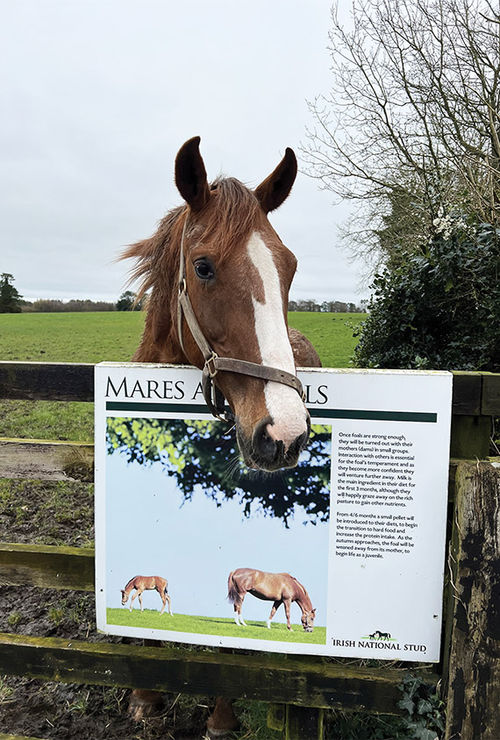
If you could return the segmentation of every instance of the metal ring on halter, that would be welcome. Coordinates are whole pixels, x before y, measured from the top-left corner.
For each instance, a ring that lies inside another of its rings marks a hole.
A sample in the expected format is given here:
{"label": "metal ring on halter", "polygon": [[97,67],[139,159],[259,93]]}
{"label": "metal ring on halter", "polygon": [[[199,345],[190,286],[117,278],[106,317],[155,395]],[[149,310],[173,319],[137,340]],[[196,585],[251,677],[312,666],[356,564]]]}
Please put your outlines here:
{"label": "metal ring on halter", "polygon": [[215,363],[218,357],[217,353],[213,351],[211,356],[207,359],[206,359],[204,368],[212,380],[215,377],[218,371]]}

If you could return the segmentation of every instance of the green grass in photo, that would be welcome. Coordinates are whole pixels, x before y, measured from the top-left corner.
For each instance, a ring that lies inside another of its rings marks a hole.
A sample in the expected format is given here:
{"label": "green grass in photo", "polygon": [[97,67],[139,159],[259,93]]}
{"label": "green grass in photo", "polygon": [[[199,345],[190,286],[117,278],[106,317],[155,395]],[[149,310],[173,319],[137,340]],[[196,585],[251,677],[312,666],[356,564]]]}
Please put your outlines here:
{"label": "green grass in photo", "polygon": [[171,616],[166,612],[160,615],[159,611],[146,609],[142,612],[138,609],[133,610],[116,608],[107,608],[107,623],[113,625],[146,629],[168,630],[201,635],[210,635],[237,638],[246,638],[293,643],[325,645],[326,641],[326,627],[315,627],[311,634],[304,631],[301,624],[292,624],[292,632],[287,629],[286,624],[273,621],[269,630],[265,621],[246,620],[247,627],[237,626],[232,618],[198,616],[178,614]]}

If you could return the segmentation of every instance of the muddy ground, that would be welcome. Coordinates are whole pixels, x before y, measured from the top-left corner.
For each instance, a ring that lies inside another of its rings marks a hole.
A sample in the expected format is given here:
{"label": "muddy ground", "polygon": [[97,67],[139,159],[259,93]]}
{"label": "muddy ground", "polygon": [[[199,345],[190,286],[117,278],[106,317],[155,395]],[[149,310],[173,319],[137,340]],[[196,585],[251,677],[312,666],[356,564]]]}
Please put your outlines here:
{"label": "muddy ground", "polygon": [[[41,738],[63,740],[192,740],[206,737],[206,722],[215,702],[215,697],[199,697],[182,694],[163,694],[163,708],[156,715],[134,722],[127,714],[130,691],[122,688],[54,683],[9,676],[0,677],[0,732]],[[93,545],[93,485],[62,482],[19,481],[0,479],[0,541],[34,544],[88,546]],[[96,632],[94,595],[82,592],[58,591],[36,588],[0,586],[0,631],[27,635],[50,636],[91,641],[121,642],[124,638],[100,635]],[[410,740],[399,719],[358,713],[331,712],[326,713],[326,737],[331,740]],[[266,724],[267,704],[239,700],[233,704],[241,726],[233,736],[234,740],[279,740],[282,734],[269,729]]]}
{"label": "muddy ground", "polygon": [[[89,740],[142,740],[203,738],[206,721],[215,698],[165,694],[162,712],[136,723],[127,714],[129,691],[121,688],[62,684],[7,676],[0,679],[0,726],[3,732],[45,738]],[[7,542],[59,545],[88,546],[93,543],[93,486],[83,484],[0,480],[0,541]],[[102,640],[120,642],[122,638],[101,635],[96,632],[94,598],[93,594],[32,588],[1,586],[0,591],[0,631],[31,635],[60,637],[92,641]],[[242,728],[235,736],[249,740],[265,740],[277,738],[278,734],[266,728],[266,706],[247,702],[235,704]]]}

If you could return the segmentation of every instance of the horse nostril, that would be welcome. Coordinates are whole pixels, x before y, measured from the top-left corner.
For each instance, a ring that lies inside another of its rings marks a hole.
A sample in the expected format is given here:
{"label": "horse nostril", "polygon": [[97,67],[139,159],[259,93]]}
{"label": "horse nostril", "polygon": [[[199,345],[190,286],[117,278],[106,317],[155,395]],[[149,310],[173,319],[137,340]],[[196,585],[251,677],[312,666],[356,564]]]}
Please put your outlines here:
{"label": "horse nostril", "polygon": [[267,427],[269,423],[268,419],[261,421],[255,430],[253,437],[253,448],[254,450],[260,458],[268,462],[274,461],[277,451],[277,443],[272,438],[267,431]]}
{"label": "horse nostril", "polygon": [[293,443],[290,446],[287,454],[290,458],[297,457],[306,445],[309,435],[309,431],[306,431],[295,439]]}

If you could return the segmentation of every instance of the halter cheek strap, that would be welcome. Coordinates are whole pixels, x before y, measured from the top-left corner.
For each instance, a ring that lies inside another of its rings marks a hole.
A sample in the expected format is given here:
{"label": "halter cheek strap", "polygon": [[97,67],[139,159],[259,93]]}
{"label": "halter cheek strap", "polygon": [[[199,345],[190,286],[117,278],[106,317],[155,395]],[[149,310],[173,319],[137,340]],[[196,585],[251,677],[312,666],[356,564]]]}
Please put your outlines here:
{"label": "halter cheek strap", "polygon": [[183,340],[182,321],[185,318],[193,338],[201,352],[205,361],[202,371],[202,389],[205,400],[209,409],[214,416],[224,421],[233,420],[224,413],[225,400],[221,390],[214,384],[214,379],[219,371],[232,372],[283,384],[293,388],[305,400],[302,384],[296,376],[286,371],[273,367],[237,359],[219,357],[211,347],[203,333],[197,319],[187,292],[187,288],[185,268],[184,243],[188,217],[187,212],[182,233],[180,249],[178,306],[177,319],[178,337],[182,350],[186,356]]}

